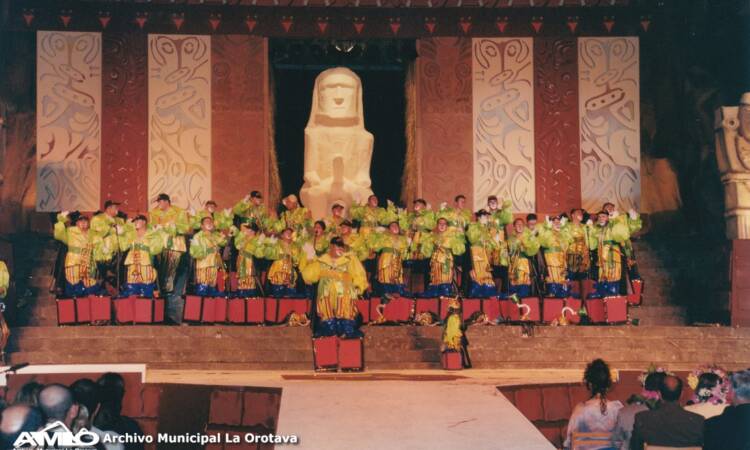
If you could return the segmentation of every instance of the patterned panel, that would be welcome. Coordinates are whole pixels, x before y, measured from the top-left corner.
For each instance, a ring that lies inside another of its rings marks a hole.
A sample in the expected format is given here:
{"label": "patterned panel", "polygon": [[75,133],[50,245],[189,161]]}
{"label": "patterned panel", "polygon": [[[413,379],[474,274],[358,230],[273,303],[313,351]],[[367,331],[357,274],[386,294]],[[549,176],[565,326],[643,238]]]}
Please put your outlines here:
{"label": "patterned panel", "polygon": [[581,205],[580,162],[578,112],[577,48],[575,38],[539,38],[534,41],[535,154],[536,210],[545,213],[559,213]]}
{"label": "patterned panel", "polygon": [[148,50],[149,83],[148,88],[149,114],[149,198],[153,199],[161,192],[168,193],[175,204],[185,207],[200,208],[211,196],[211,95],[210,36],[186,35],[149,35]]}
{"label": "patterned panel", "polygon": [[101,95],[101,33],[58,32],[38,31],[37,36],[37,194],[36,205],[37,211],[82,210],[91,211],[99,208],[100,193]]}
{"label": "patterned panel", "polygon": [[131,213],[145,211],[148,207],[148,177],[147,104],[147,42],[145,33],[105,33],[103,49],[103,104],[104,110],[102,128],[102,186],[101,193],[103,199],[111,198],[123,203],[122,209]]}
{"label": "patterned panel", "polygon": [[252,190],[265,190],[267,183],[266,159],[268,143],[266,136],[264,87],[266,83],[267,57],[265,38],[240,35],[217,35],[212,38],[212,134],[213,154],[212,169],[213,198],[221,208],[227,207]]}
{"label": "patterned panel", "polygon": [[616,38],[580,38],[578,42],[580,133],[582,194],[583,208],[596,211],[605,201],[611,201],[624,211],[630,208],[638,209],[640,202],[640,142],[639,77],[639,45],[637,37],[620,37]]}
{"label": "patterned panel", "polygon": [[444,38],[422,39],[418,41],[417,80],[417,149],[421,159],[420,175],[421,181],[421,195],[435,206],[444,201],[451,202],[455,195],[462,193],[471,199],[472,189],[471,168],[472,160],[471,137],[471,107],[470,103],[471,89],[470,67],[471,61],[471,41],[464,38]]}
{"label": "patterned panel", "polygon": [[534,127],[533,68],[533,38],[480,38],[473,40],[473,113],[474,151],[473,156],[474,192],[474,206],[481,207],[488,195],[494,194],[503,199],[512,201],[514,212],[535,211]]}

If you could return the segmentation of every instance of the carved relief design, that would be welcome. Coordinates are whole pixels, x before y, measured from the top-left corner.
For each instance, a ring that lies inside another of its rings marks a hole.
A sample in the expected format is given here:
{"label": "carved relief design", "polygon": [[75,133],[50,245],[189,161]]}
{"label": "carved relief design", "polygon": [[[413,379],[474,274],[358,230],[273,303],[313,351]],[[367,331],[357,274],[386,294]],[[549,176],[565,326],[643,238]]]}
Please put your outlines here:
{"label": "carved relief design", "polygon": [[91,211],[99,208],[100,192],[101,94],[101,33],[90,33],[38,31],[37,36],[37,190],[36,211],[82,210]]}
{"label": "carved relief design", "polygon": [[535,153],[536,207],[538,211],[545,213],[559,213],[581,205],[580,160],[578,112],[577,48],[575,38],[560,39],[556,38],[539,38],[534,41]]}
{"label": "carved relief design", "polygon": [[420,113],[425,114],[439,113],[444,114],[471,113],[471,40],[466,38],[444,37],[442,38],[423,39],[419,41],[419,69],[420,103],[422,107]]}
{"label": "carved relief design", "polygon": [[606,201],[614,202],[621,210],[638,209],[640,204],[640,131],[639,82],[639,46],[637,37],[618,37],[614,38],[580,38],[578,42],[579,96],[582,199],[584,209],[595,211]]}
{"label": "carved relief design", "polygon": [[211,197],[211,95],[210,36],[186,35],[149,35],[148,50],[149,83],[148,90],[149,112],[149,200],[154,198],[163,191],[173,197],[173,202],[179,206],[199,208]]}
{"label": "carved relief design", "polygon": [[533,38],[479,38],[473,40],[473,131],[474,135],[473,166],[474,204],[475,208],[482,206],[487,196],[493,194],[512,201],[514,210],[520,212],[536,211],[535,192],[534,145]]}
{"label": "carved relief design", "polygon": [[148,182],[147,99],[147,52],[146,35],[137,33],[105,33],[103,49],[103,106],[105,110],[102,127],[102,197],[114,199],[122,202],[122,209],[131,212],[143,211],[148,208],[147,191]]}
{"label": "carved relief design", "polygon": [[741,99],[739,107],[721,107],[716,112],[716,154],[718,166],[724,186],[724,201],[726,224],[726,234],[728,239],[750,239],[750,138],[750,93],[745,93]]}

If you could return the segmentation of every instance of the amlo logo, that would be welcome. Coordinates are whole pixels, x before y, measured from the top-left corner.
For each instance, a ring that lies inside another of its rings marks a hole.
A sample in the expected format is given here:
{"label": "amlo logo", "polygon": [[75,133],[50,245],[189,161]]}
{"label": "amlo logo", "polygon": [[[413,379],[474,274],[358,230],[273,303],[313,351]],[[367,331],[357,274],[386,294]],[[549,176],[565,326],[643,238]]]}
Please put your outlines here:
{"label": "amlo logo", "polygon": [[63,422],[57,421],[38,431],[21,433],[14,443],[14,448],[34,447],[51,449],[64,448],[80,448],[93,447],[99,443],[100,439],[98,435],[84,428],[74,435]]}

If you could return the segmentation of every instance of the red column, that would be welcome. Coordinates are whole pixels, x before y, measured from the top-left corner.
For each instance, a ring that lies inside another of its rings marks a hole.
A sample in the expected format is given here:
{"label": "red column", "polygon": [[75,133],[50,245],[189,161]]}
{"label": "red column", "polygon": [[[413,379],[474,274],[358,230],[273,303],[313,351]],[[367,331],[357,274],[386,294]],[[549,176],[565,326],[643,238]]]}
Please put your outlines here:
{"label": "red column", "polygon": [[580,155],[579,144],[577,48],[576,38],[536,38],[534,42],[534,87],[536,207],[538,212],[546,214],[560,213],[581,205]]}

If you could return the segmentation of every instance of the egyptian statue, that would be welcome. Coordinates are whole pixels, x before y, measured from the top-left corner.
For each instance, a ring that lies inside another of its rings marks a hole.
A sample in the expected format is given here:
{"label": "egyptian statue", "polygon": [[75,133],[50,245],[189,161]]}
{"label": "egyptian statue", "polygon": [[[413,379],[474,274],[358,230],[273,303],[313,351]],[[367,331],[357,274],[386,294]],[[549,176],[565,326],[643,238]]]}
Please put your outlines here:
{"label": "egyptian statue", "polygon": [[312,107],[307,125],[305,129],[304,184],[300,192],[301,201],[311,212],[315,219],[323,218],[329,211],[332,204],[338,202],[349,205],[355,202],[363,202],[373,193],[371,189],[370,169],[374,138],[364,127],[363,99],[361,79],[348,68],[337,67],[323,71],[316,77],[312,98]]}
{"label": "egyptian statue", "polygon": [[727,239],[750,239],[750,92],[742,95],[739,107],[720,107],[716,112],[716,152],[718,165],[725,191],[725,214]]}

